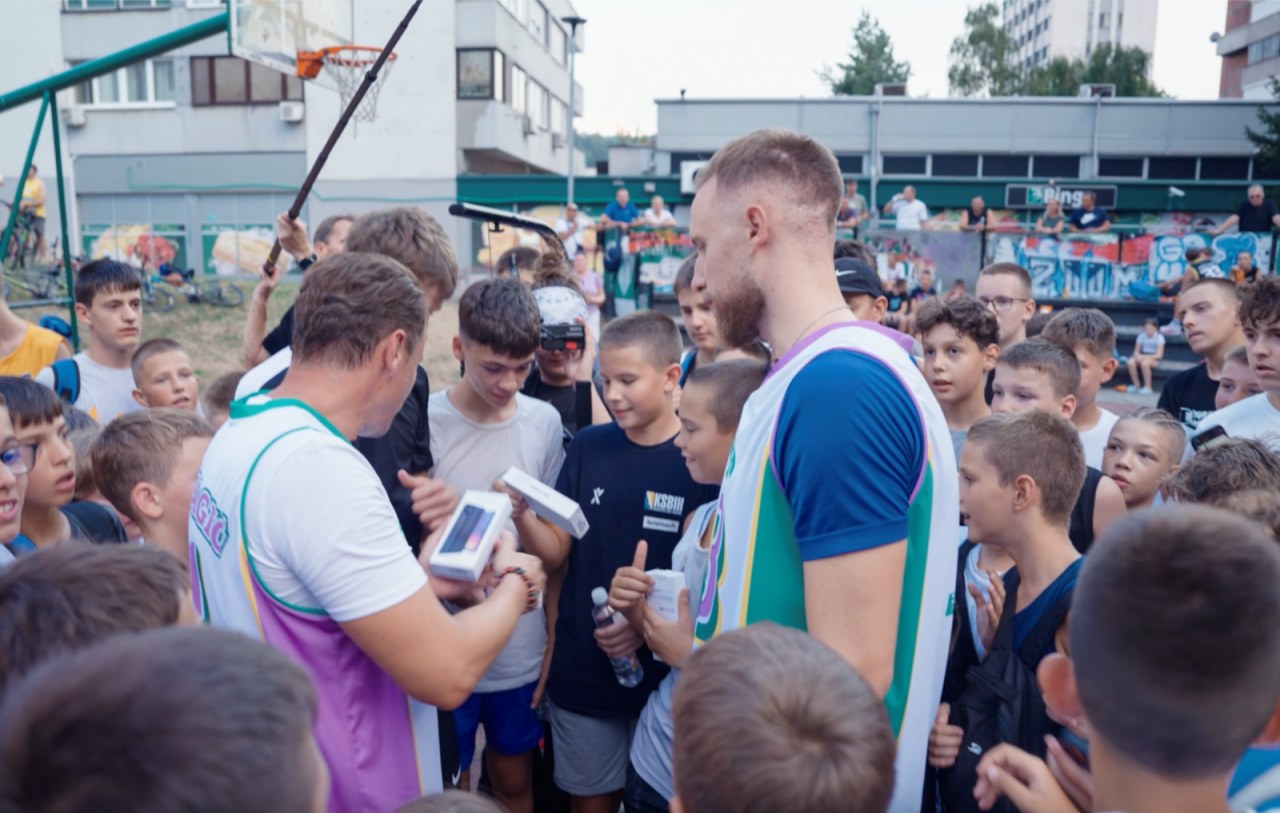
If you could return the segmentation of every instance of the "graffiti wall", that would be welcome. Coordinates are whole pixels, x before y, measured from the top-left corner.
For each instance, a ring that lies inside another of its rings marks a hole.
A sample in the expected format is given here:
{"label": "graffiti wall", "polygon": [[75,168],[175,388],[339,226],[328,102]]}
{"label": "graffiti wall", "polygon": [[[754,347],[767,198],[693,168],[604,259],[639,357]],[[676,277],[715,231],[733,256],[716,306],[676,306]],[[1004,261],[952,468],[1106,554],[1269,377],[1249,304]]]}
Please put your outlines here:
{"label": "graffiti wall", "polygon": [[1067,238],[1030,234],[989,236],[987,262],[1014,262],[1028,269],[1032,278],[1034,295],[1038,297],[1125,298],[1133,281],[1159,283],[1182,276],[1186,269],[1185,253],[1189,248],[1209,246],[1214,251],[1214,260],[1225,272],[1231,268],[1242,251],[1250,252],[1256,266],[1265,269],[1272,268],[1272,239],[1270,234],[1226,234],[1215,237],[1197,233],[1124,235],[1112,233],[1099,235],[1077,235]]}
{"label": "graffiti wall", "polygon": [[[267,224],[255,225],[204,225],[201,236],[203,263],[202,272],[224,276],[259,275],[275,240],[274,226]],[[282,253],[280,259],[286,273],[296,270],[296,265],[288,253]]]}
{"label": "graffiti wall", "polygon": [[971,290],[982,264],[982,248],[981,235],[969,232],[949,231],[905,231],[870,229],[860,234],[861,240],[876,254],[878,270],[882,279],[889,280],[899,278],[916,279],[922,270],[929,270],[941,285],[948,286],[958,279],[964,280]]}
{"label": "graffiti wall", "polygon": [[172,263],[184,267],[187,261],[186,233],[183,226],[171,224],[103,224],[95,225],[87,224],[82,227],[82,240],[84,255],[88,260],[109,258],[128,263],[153,271],[162,263]]}

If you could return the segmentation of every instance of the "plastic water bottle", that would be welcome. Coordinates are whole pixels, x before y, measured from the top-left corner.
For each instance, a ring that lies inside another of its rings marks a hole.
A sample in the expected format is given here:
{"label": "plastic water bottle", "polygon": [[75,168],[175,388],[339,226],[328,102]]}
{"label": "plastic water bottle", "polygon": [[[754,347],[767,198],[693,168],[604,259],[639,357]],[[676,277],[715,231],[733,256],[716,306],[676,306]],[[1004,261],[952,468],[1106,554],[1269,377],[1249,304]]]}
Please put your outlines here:
{"label": "plastic water bottle", "polygon": [[[644,678],[643,669],[635,653],[626,656],[609,658],[619,684],[627,688],[635,688]],[[594,606],[592,616],[597,628],[604,628],[617,623],[625,624],[629,622],[622,616],[607,605],[608,595],[604,587],[598,587],[593,590],[591,595]]]}

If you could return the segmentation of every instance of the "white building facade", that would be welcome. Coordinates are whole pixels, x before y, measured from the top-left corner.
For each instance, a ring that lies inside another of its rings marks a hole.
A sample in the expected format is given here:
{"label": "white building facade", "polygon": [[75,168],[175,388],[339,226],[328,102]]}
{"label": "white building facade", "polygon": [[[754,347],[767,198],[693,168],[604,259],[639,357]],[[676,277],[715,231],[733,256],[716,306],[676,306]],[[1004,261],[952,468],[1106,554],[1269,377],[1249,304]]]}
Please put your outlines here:
{"label": "white building facade", "polygon": [[1140,48],[1150,54],[1154,53],[1156,24],[1159,0],[1002,0],[1002,23],[1014,43],[1015,64],[1024,69],[1038,67],[1057,57],[1087,59],[1097,47],[1107,44]]}

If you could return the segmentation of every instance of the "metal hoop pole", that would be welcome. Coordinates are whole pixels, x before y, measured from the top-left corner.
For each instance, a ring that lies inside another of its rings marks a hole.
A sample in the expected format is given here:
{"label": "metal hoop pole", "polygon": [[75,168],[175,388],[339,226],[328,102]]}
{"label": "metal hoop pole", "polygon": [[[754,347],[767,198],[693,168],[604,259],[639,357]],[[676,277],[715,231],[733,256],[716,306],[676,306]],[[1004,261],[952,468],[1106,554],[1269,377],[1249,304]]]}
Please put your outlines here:
{"label": "metal hoop pole", "polygon": [[[314,162],[288,211],[291,220],[296,220],[315,182],[329,155],[364,96],[376,80],[378,72],[387,60],[423,1],[415,0],[393,33],[359,87],[348,102],[341,116],[329,136],[323,148]],[[277,237],[263,267],[263,273],[273,277],[282,246]]]}

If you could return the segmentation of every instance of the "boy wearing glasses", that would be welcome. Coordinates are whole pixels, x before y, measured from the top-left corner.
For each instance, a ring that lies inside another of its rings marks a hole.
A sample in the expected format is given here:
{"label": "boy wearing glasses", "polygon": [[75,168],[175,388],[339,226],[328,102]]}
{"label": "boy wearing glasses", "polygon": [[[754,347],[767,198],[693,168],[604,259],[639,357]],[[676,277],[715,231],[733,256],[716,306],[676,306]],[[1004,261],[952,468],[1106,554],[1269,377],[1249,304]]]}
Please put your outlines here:
{"label": "boy wearing glasses", "polygon": [[[1032,296],[1032,282],[1028,271],[1015,263],[1002,262],[989,265],[981,270],[975,288],[975,297],[995,314],[999,328],[999,343],[1002,351],[1027,338],[1027,325],[1036,311],[1036,304]],[[983,397],[989,406],[993,397],[994,370],[988,374]]]}
{"label": "boy wearing glasses", "polygon": [[[28,378],[0,377],[0,393],[8,407],[19,449],[27,468],[25,498],[22,505],[20,533],[9,545],[10,552],[20,556],[76,538],[96,543],[126,543],[127,537],[117,516],[108,507],[85,501],[73,501],[75,486],[75,451],[69,440],[62,402],[52,391]],[[0,506],[0,524],[4,509]]]}

